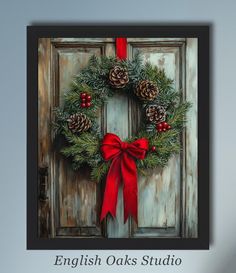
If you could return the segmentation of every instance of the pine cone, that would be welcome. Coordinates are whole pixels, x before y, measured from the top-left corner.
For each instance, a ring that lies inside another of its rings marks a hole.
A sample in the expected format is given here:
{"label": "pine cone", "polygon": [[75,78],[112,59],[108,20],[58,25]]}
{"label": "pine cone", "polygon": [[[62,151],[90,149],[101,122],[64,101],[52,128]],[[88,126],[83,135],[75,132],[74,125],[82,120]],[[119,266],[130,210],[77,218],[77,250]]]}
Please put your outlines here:
{"label": "pine cone", "polygon": [[136,96],[140,98],[141,100],[145,100],[150,101],[154,100],[157,96],[159,92],[158,87],[151,81],[146,80],[142,80],[138,85],[135,90],[135,92]]}
{"label": "pine cone", "polygon": [[166,117],[166,111],[164,107],[162,106],[160,106],[153,104],[146,106],[146,118],[149,123],[157,123],[155,124],[165,121]]}
{"label": "pine cone", "polygon": [[74,133],[78,133],[87,131],[91,126],[92,124],[90,119],[84,114],[80,113],[75,113],[77,114],[72,114],[67,120],[68,124],[68,128]]}
{"label": "pine cone", "polygon": [[120,89],[125,87],[129,81],[127,69],[119,66],[115,66],[110,70],[109,75],[110,84],[115,88],[116,88]]}

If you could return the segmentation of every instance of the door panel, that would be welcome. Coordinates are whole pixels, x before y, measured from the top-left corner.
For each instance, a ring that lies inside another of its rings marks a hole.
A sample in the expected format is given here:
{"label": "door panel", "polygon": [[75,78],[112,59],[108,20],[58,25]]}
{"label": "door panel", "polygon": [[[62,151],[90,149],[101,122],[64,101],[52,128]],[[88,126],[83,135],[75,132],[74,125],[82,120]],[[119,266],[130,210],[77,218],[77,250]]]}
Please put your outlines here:
{"label": "door panel", "polygon": [[[56,228],[55,235],[66,236],[101,236],[102,233],[99,221],[99,215],[101,199],[101,191],[99,185],[91,180],[89,177],[89,169],[85,168],[76,172],[73,171],[69,163],[59,154],[57,148],[54,155],[54,192],[55,190],[54,202],[55,210],[54,219]],[[104,52],[104,44],[99,44],[60,42],[53,41],[53,67],[55,87],[54,94],[55,99],[54,103],[56,107],[63,104],[63,95],[68,89],[73,78],[82,68],[86,66],[90,57],[94,54],[100,57]]]}
{"label": "door panel", "polygon": [[[140,177],[138,182],[139,196],[139,205],[138,226],[133,222],[132,236],[180,236],[180,218],[181,208],[180,204],[181,192],[181,159],[178,154],[170,159],[167,166],[163,169],[157,168],[149,173],[148,177]],[[185,41],[179,42],[176,44],[172,42],[162,42],[162,44],[158,44],[146,41],[142,43],[137,42],[130,45],[129,52],[132,57],[138,49],[141,54],[143,62],[149,62],[157,66],[161,69],[164,69],[168,77],[174,80],[174,85],[177,90],[180,89],[183,93],[183,88],[182,84],[184,76],[182,72],[183,61],[182,56],[184,49]],[[149,214],[149,218],[145,216]]]}

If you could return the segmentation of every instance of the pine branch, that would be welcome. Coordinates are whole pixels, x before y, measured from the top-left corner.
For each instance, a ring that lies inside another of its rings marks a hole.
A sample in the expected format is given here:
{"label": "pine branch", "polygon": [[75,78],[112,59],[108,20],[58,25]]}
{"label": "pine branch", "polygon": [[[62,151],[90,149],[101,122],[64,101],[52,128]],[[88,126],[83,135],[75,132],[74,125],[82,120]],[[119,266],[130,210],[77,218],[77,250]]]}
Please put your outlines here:
{"label": "pine branch", "polygon": [[168,116],[168,122],[172,127],[181,129],[184,125],[187,120],[186,119],[186,113],[191,106],[192,105],[188,102],[184,102],[186,103],[179,104],[179,106],[175,108],[173,113]]}
{"label": "pine branch", "polygon": [[98,165],[93,167],[92,169],[91,176],[92,180],[99,182],[101,181],[103,177],[107,174],[108,171],[110,166],[110,162],[102,162]]}

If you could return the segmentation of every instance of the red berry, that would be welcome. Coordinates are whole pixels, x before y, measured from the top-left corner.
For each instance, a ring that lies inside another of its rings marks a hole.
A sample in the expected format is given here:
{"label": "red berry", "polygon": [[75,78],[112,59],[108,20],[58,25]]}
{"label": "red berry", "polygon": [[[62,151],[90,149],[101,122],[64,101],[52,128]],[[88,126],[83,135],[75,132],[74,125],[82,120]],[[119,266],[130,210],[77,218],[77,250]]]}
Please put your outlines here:
{"label": "red berry", "polygon": [[83,93],[80,94],[80,98],[83,99],[85,99],[87,95],[84,91]]}
{"label": "red berry", "polygon": [[163,132],[167,131],[166,130],[166,128],[163,128]]}
{"label": "red berry", "polygon": [[162,129],[163,128],[163,124],[162,123],[158,123],[157,125],[157,129]]}
{"label": "red berry", "polygon": [[171,126],[169,124],[167,128],[169,131],[171,128]]}
{"label": "red berry", "polygon": [[90,101],[89,103],[88,101],[86,104],[86,107],[90,107],[91,105]]}
{"label": "red berry", "polygon": [[152,146],[151,149],[152,152],[156,151],[156,147],[154,146]]}
{"label": "red berry", "polygon": [[168,123],[167,122],[163,122],[163,127],[166,128],[168,127]]}
{"label": "red berry", "polygon": [[86,102],[86,98],[82,98],[84,99],[81,99],[82,103],[85,103]]}
{"label": "red berry", "polygon": [[86,103],[81,103],[81,107],[84,108],[86,107]]}
{"label": "red berry", "polygon": [[91,95],[87,95],[86,97],[86,101],[89,102],[90,102],[92,98]]}
{"label": "red berry", "polygon": [[165,129],[160,128],[159,127],[158,132],[161,132]]}

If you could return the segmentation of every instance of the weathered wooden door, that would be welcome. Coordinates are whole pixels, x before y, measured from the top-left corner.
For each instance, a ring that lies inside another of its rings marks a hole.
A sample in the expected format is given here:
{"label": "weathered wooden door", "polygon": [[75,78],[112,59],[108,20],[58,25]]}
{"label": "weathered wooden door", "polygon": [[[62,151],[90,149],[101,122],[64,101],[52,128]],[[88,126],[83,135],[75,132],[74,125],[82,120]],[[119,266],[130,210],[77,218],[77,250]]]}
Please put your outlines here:
{"label": "weathered wooden door", "polygon": [[[55,39],[41,38],[39,42],[39,67],[38,71],[39,81],[39,138],[38,155],[40,175],[39,184],[40,193],[39,204],[39,234],[43,237],[91,236],[98,237],[197,237],[198,220],[197,215],[197,144],[197,39],[172,38],[168,39],[160,39],[128,38],[128,59],[132,57],[138,49],[141,53],[144,62],[148,61],[164,69],[169,77],[174,80],[175,88],[182,92],[182,97],[193,104],[188,116],[189,121],[186,130],[182,136],[182,150],[180,154],[173,157],[166,168],[162,169],[158,168],[150,172],[148,177],[140,177],[138,183],[139,195],[138,200],[138,226],[130,219],[123,225],[123,203],[121,189],[119,193],[116,221],[110,218],[101,226],[99,219],[104,183],[98,184],[89,179],[89,170],[73,171],[68,163],[59,153],[57,144],[53,143],[53,135],[51,127],[54,107],[63,104],[63,93],[67,91],[73,76],[79,72],[87,63],[90,57],[94,54],[98,56],[107,55],[115,55],[115,44],[112,38],[91,39],[71,38],[59,38]],[[111,132],[119,135],[121,139],[133,134],[138,130],[140,111],[136,103],[124,95],[116,94],[101,111],[98,120],[102,133]]]}

